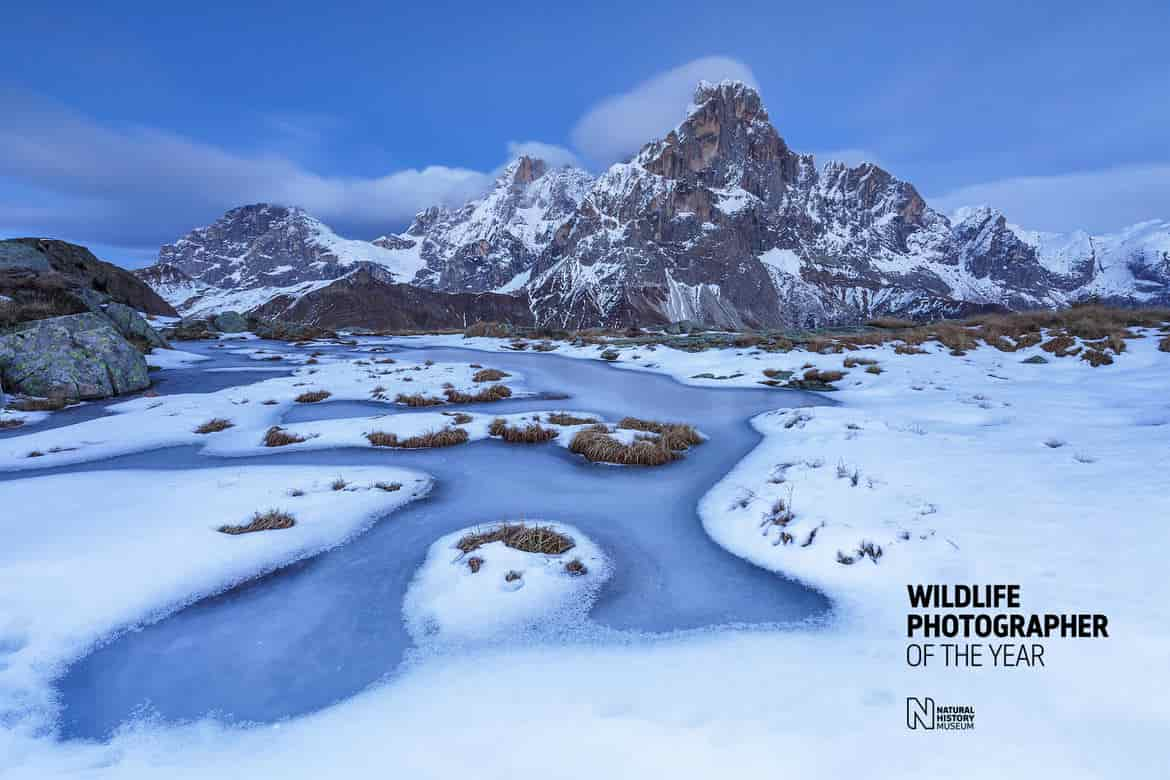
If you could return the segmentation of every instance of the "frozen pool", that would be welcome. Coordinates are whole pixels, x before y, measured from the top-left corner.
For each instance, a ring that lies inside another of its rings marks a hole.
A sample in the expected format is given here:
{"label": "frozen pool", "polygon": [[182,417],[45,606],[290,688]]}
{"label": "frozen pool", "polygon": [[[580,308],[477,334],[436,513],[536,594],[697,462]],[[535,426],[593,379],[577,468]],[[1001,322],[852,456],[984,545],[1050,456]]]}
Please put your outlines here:
{"label": "frozen pool", "polygon": [[[492,354],[447,348],[408,350],[410,358],[479,363],[524,374],[530,389],[569,396],[568,400],[521,399],[493,404],[491,408],[511,412],[559,407],[586,410],[614,420],[626,415],[693,422],[711,438],[681,461],[659,469],[619,468],[587,464],[556,445],[512,446],[490,441],[445,450],[407,451],[348,449],[267,455],[263,463],[316,464],[330,475],[344,475],[346,466],[390,462],[431,473],[438,483],[431,496],[391,515],[349,544],[186,608],[157,623],[124,633],[74,664],[59,681],[63,738],[103,738],[120,724],[143,713],[180,721],[214,714],[229,720],[272,721],[319,709],[394,673],[413,648],[401,618],[403,594],[430,544],[441,535],[475,523],[524,518],[566,522],[575,525],[604,548],[616,567],[590,614],[590,623],[554,641],[652,641],[655,635],[706,628],[756,626],[773,630],[827,613],[828,603],[819,593],[747,563],[712,543],[703,530],[695,508],[701,496],[759,441],[747,419],[762,410],[818,402],[814,396],[784,391],[692,388],[653,374],[619,370],[600,362],[518,353]],[[224,463],[185,446],[37,473],[119,468],[196,469]],[[189,392],[256,380],[249,375],[205,371],[238,360],[197,345],[217,358],[185,370],[171,381]],[[341,401],[294,407],[286,421],[387,413],[386,405]]]}

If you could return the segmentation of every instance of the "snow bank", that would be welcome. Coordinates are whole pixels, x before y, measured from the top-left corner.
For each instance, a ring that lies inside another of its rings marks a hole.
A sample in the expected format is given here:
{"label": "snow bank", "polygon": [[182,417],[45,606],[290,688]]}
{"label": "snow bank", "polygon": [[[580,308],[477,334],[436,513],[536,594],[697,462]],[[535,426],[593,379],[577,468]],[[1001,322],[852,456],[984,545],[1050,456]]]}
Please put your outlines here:
{"label": "snow bank", "polygon": [[[406,595],[403,612],[408,631],[419,645],[493,638],[529,627],[545,628],[583,620],[602,583],[609,577],[609,565],[600,549],[579,530],[564,524],[547,524],[573,539],[575,547],[559,555],[530,553],[508,547],[501,541],[487,543],[465,555],[456,545],[465,535],[491,530],[492,525],[471,527],[443,536],[431,546]],[[587,571],[577,576],[565,570],[566,563],[580,561]],[[476,572],[469,565],[470,559],[478,559]],[[546,525],[536,520],[528,519],[527,525]]]}
{"label": "snow bank", "polygon": [[[349,484],[339,491],[331,484],[338,474],[323,475],[320,468],[292,466],[250,466],[189,471],[101,471],[37,477],[1,483],[7,510],[0,518],[5,543],[0,548],[0,721],[26,732],[40,726],[52,715],[49,682],[62,665],[84,654],[94,643],[116,631],[159,618],[188,603],[285,564],[318,553],[364,530],[375,519],[429,492],[432,483],[426,475],[400,468],[344,467],[339,473]],[[246,524],[253,513],[274,508],[292,513],[296,522],[292,528],[237,535],[218,533],[219,526]],[[401,483],[397,491],[384,491],[378,483]]]}

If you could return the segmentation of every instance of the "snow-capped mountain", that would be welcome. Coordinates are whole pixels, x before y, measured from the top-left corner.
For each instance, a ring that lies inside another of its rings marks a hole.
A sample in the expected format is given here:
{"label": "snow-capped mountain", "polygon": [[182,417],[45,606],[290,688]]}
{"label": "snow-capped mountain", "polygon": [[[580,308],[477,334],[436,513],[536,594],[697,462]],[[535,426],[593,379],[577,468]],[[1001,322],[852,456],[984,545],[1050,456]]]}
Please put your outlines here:
{"label": "snow-capped mountain", "polygon": [[[567,326],[640,324],[691,319],[728,326],[807,326],[856,321],[879,315],[926,317],[956,315],[986,307],[1024,308],[1059,305],[1097,294],[1133,301],[1165,300],[1170,279],[1165,258],[1166,224],[1148,226],[1137,236],[1085,242],[1089,251],[1071,254],[1059,239],[1012,229],[1001,214],[989,209],[971,209],[954,222],[929,207],[913,186],[868,163],[853,167],[832,161],[817,169],[813,157],[791,151],[772,125],[756,91],[740,82],[701,83],[685,120],[664,138],[648,143],[632,161],[614,166],[599,177],[579,208],[537,263],[529,290],[537,321]],[[1108,261],[1100,253],[1106,244],[1111,248]]]}
{"label": "snow-capped mountain", "polygon": [[375,239],[374,244],[403,251],[417,249],[424,265],[412,282],[435,290],[480,292],[485,291],[512,292],[524,286],[535,260],[551,242],[555,232],[576,210],[592,183],[592,177],[583,170],[568,166],[550,169],[544,161],[522,156],[506,167],[489,192],[456,210],[434,207],[419,213],[405,233]]}
{"label": "snow-capped mountain", "polygon": [[[756,90],[740,82],[701,83],[683,121],[663,138],[651,141],[630,161],[612,166],[595,178],[575,167],[551,168],[542,161],[522,156],[506,167],[487,192],[458,209],[433,207],[420,212],[407,230],[368,242],[344,239],[301,209],[262,204],[234,209],[213,224],[160,249],[159,264],[141,274],[185,314],[254,309],[276,299],[282,311],[306,313],[322,306],[295,302],[329,300],[329,309],[361,320],[363,309],[342,304],[347,290],[364,290],[365,300],[414,300],[403,293],[369,295],[371,287],[407,283],[433,292],[508,293],[528,301],[534,321],[566,327],[652,325],[687,319],[728,327],[805,327],[849,323],[884,315],[926,319],[994,309],[1062,306],[1092,297],[1120,304],[1170,304],[1170,221],[1146,222],[1112,235],[1036,233],[1008,223],[1004,215],[989,207],[964,209],[950,217],[931,209],[912,185],[869,163],[851,167],[832,160],[819,167],[811,155],[794,153],[777,133]],[[361,285],[331,284],[362,270]],[[426,311],[445,308],[429,300]]]}

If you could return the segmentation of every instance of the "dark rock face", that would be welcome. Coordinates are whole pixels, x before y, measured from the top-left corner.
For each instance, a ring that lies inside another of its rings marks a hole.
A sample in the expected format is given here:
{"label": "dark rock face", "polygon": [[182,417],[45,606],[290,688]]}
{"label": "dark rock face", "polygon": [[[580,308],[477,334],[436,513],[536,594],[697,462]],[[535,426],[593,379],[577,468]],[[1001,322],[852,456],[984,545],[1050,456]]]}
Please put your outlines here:
{"label": "dark rock face", "polygon": [[44,397],[59,396],[69,400],[94,399],[145,389],[150,383],[147,366],[142,354],[127,342],[106,317],[92,312],[38,320],[19,324],[14,331],[0,335],[0,381],[9,391]]}
{"label": "dark rock face", "polygon": [[[70,297],[74,311],[83,311],[89,307],[81,301],[81,292],[86,291],[97,293],[105,299],[126,305],[149,314],[175,316],[175,310],[146,284],[129,271],[98,259],[86,248],[58,240],[34,238],[21,238],[0,241],[0,293],[18,302],[42,299],[68,309]],[[73,313],[62,310],[56,313]]]}
{"label": "dark rock face", "polygon": [[496,321],[519,325],[533,324],[532,314],[524,297],[490,293],[443,293],[394,282],[370,270],[360,270],[322,288],[298,297],[279,296],[250,313],[257,318],[270,318],[334,329],[356,327],[383,330],[462,328],[476,321]]}

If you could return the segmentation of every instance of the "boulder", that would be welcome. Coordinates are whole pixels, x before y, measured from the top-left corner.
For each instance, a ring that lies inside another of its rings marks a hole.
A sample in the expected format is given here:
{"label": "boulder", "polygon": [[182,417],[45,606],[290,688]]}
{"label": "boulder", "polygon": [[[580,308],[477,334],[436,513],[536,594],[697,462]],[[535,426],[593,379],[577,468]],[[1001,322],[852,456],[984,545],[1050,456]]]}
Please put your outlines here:
{"label": "boulder", "polygon": [[217,330],[226,333],[238,333],[248,331],[248,321],[238,312],[229,310],[216,315],[212,318],[212,323]]}
{"label": "boulder", "polygon": [[42,397],[61,396],[69,400],[96,399],[144,389],[150,385],[147,365],[143,355],[122,336],[106,316],[91,312],[25,322],[19,325],[13,331],[0,335],[0,381],[8,391]]}
{"label": "boulder", "polygon": [[152,348],[169,348],[167,341],[134,309],[124,304],[116,303],[108,303],[100,310],[112,323],[119,332],[129,341],[136,346],[142,345]]}

